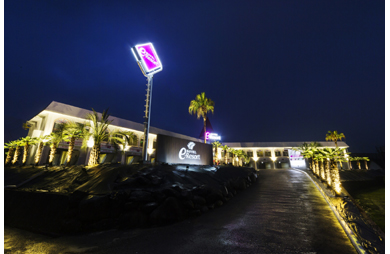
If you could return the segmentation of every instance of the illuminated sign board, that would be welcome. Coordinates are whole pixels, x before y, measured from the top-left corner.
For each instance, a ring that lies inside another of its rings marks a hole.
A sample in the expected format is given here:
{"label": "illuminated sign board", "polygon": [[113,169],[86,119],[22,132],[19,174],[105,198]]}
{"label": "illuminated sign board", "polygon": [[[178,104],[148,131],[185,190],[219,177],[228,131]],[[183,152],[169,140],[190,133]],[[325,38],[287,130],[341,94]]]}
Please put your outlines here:
{"label": "illuminated sign board", "polygon": [[306,163],[304,158],[300,153],[299,151],[294,151],[296,150],[289,149],[288,151],[290,163],[290,166],[293,168],[306,168]]}
{"label": "illuminated sign board", "polygon": [[145,43],[147,44],[143,44],[135,45],[137,46],[131,48],[133,54],[140,66],[142,71],[147,75],[154,74],[161,71],[162,69],[162,64],[152,43]]}
{"label": "illuminated sign board", "polygon": [[206,132],[206,140],[221,140],[221,136],[220,136],[216,133],[214,133]]}
{"label": "illuminated sign board", "polygon": [[156,160],[159,162],[171,163],[174,164],[183,164],[206,165],[212,165],[213,159],[212,149],[212,145],[179,138],[172,137],[160,134],[158,134],[157,137]]}

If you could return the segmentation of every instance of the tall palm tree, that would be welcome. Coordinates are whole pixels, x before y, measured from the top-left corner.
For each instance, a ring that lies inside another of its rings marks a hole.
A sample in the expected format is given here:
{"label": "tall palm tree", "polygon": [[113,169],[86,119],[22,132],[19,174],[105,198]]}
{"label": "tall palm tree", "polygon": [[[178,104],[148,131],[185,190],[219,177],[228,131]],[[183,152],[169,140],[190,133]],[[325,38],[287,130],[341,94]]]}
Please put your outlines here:
{"label": "tall palm tree", "polygon": [[5,162],[5,165],[9,165],[11,162],[15,152],[15,150],[18,145],[19,144],[17,140],[13,141],[11,141],[7,143],[5,143],[4,147],[5,149],[9,149],[7,155]]}
{"label": "tall palm tree", "polygon": [[88,166],[94,166],[99,164],[100,146],[101,142],[109,138],[108,127],[112,120],[108,120],[109,115],[107,110],[103,111],[100,118],[96,111],[92,107],[93,113],[86,114],[86,119],[91,122],[86,123],[86,128],[91,130],[90,132],[86,132],[83,141],[83,147],[86,147],[89,139],[92,139],[94,143],[89,157]]}
{"label": "tall palm tree", "polygon": [[217,153],[218,155],[218,147],[221,147],[222,145],[219,141],[215,141],[212,143],[213,149],[214,147],[215,162],[217,162],[218,157]]}
{"label": "tall palm tree", "polygon": [[31,145],[33,145],[37,143],[37,139],[36,138],[32,138],[29,136],[25,137],[20,139],[20,146],[23,146],[24,148],[22,163],[22,165],[25,165],[27,160],[28,155],[30,150]]}
{"label": "tall palm tree", "polygon": [[345,135],[342,133],[339,134],[337,131],[328,131],[327,135],[326,133],[326,138],[324,138],[328,141],[334,141],[335,143],[336,148],[338,148],[337,141],[338,140],[342,141],[342,138],[345,138]]}
{"label": "tall palm tree", "polygon": [[225,164],[227,164],[227,154],[229,147],[226,145],[225,145],[221,147],[224,152],[224,156]]}
{"label": "tall palm tree", "polygon": [[352,160],[357,162],[357,165],[359,169],[361,169],[361,165],[360,160],[362,160],[362,157],[353,157]]}
{"label": "tall palm tree", "polygon": [[70,143],[69,144],[67,158],[67,166],[70,166],[71,160],[73,153],[74,148],[76,139],[80,139],[83,138],[86,132],[83,124],[78,123],[70,121],[64,124],[64,128],[63,135],[64,133],[63,140]]}
{"label": "tall palm tree", "polygon": [[210,99],[205,96],[205,92],[201,92],[203,93],[196,95],[196,99],[191,101],[190,104],[189,109],[188,109],[190,114],[196,114],[198,120],[201,116],[202,117],[204,121],[204,140],[206,144],[206,123],[207,113],[211,111],[213,114],[214,112],[214,105],[215,103]]}
{"label": "tall palm tree", "polygon": [[42,136],[41,134],[41,136],[36,138],[37,140],[38,147],[35,156],[34,160],[35,166],[37,166],[40,160],[42,153],[45,142],[49,139],[49,135]]}
{"label": "tall palm tree", "polygon": [[368,157],[362,157],[362,160],[364,160],[366,169],[368,170],[368,166],[367,161],[370,161]]}
{"label": "tall palm tree", "polygon": [[20,155],[21,151],[22,145],[20,141],[20,139],[13,141],[17,144],[16,145],[12,161],[12,165],[15,165],[19,160]]}
{"label": "tall palm tree", "polygon": [[49,162],[49,166],[51,166],[53,165],[53,161],[57,150],[58,144],[62,141],[64,137],[64,134],[65,124],[63,123],[57,125],[55,130],[49,135],[48,134],[47,142],[50,146]]}

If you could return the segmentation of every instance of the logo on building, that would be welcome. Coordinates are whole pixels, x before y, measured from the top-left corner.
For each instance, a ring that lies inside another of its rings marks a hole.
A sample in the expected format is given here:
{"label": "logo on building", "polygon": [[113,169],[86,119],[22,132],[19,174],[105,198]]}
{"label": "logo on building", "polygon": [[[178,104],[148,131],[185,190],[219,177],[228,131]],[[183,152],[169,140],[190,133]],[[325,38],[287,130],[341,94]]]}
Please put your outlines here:
{"label": "logo on building", "polygon": [[184,147],[181,148],[178,155],[180,160],[189,159],[196,160],[200,160],[200,154],[199,156],[195,150],[193,150],[195,143],[193,142],[189,142],[187,145],[188,149],[187,149]]}

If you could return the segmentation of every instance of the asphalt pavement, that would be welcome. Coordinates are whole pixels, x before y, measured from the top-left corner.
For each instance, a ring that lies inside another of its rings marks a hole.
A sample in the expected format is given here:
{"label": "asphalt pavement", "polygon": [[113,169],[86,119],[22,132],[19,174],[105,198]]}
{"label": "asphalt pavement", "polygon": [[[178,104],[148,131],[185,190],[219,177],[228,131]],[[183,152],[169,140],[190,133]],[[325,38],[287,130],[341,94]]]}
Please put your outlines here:
{"label": "asphalt pavement", "polygon": [[199,217],[162,227],[122,231],[114,230],[83,235],[53,238],[36,234],[13,228],[5,227],[4,234],[4,241],[5,253],[71,253],[97,253],[101,254],[116,253],[197,253],[344,253],[356,253],[353,246],[326,202],[309,178],[304,173],[290,169],[272,169],[268,170],[260,170],[257,182],[244,191],[239,192],[234,198],[221,207],[212,210]]}

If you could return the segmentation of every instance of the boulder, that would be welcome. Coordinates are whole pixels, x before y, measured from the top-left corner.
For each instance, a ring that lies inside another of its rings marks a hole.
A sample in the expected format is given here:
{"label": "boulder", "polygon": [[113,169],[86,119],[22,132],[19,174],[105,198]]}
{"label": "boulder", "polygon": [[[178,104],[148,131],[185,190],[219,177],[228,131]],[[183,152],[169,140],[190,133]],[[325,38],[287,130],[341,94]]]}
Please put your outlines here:
{"label": "boulder", "polygon": [[158,203],[154,202],[151,202],[146,204],[142,206],[141,205],[141,209],[144,213],[149,214],[156,208],[158,207]]}
{"label": "boulder", "polygon": [[110,199],[108,195],[102,196],[89,195],[86,199],[82,200],[79,205],[79,211],[78,215],[80,220],[85,221],[97,221],[103,219],[108,218],[110,214]]}
{"label": "boulder", "polygon": [[205,199],[202,197],[195,195],[194,194],[193,199],[194,204],[200,205],[202,206],[206,204],[206,199]]}
{"label": "boulder", "polygon": [[174,222],[182,219],[183,217],[183,213],[182,208],[179,203],[176,197],[168,197],[163,203],[163,204],[156,208],[150,215],[150,219],[152,224],[165,224]]}
{"label": "boulder", "polygon": [[132,192],[130,197],[129,200],[132,201],[145,202],[149,202],[153,201],[153,200],[151,192],[147,191],[139,190],[137,190]]}

